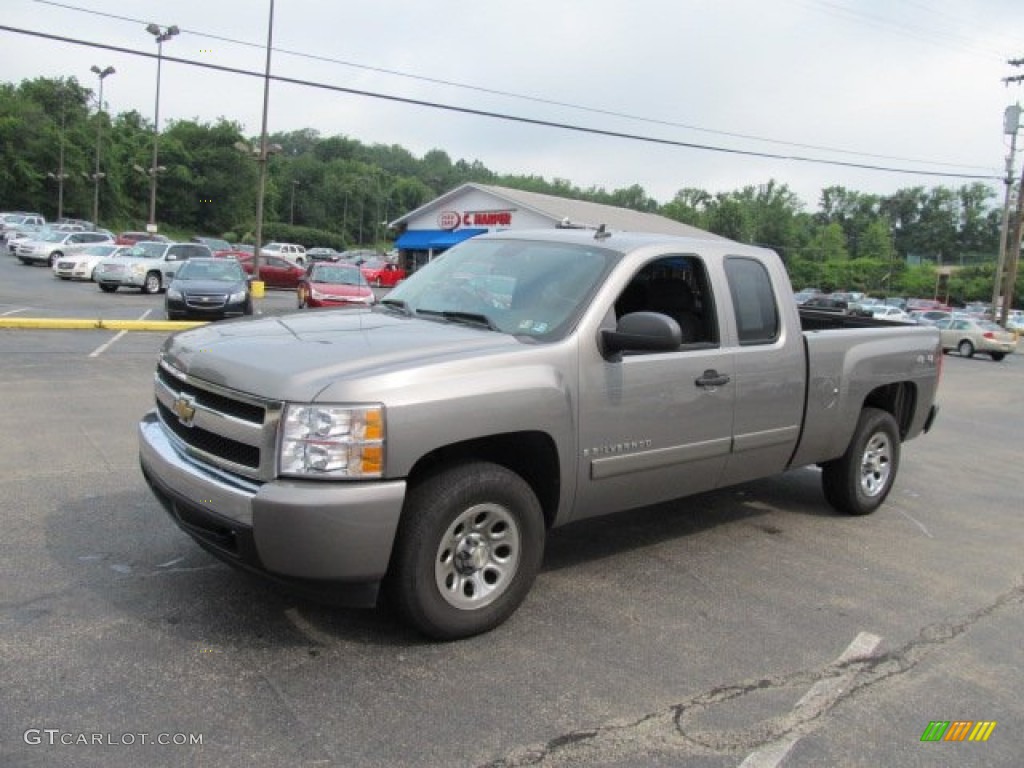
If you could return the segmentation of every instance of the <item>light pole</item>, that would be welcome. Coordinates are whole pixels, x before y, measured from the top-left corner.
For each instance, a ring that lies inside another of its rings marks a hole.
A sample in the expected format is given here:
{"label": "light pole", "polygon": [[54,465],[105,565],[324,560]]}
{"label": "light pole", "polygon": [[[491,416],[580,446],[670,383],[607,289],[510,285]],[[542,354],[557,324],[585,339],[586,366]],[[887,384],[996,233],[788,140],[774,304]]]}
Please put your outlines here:
{"label": "light pole", "polygon": [[300,181],[294,180],[292,182],[290,208],[290,225],[294,225],[295,199],[296,188],[300,185]]}
{"label": "light pole", "polygon": [[63,198],[64,180],[69,177],[64,168],[65,150],[65,123],[66,119],[65,110],[65,102],[66,94],[62,89],[61,96],[61,125],[59,149],[59,157],[58,170],[55,172],[48,172],[46,177],[56,180],[58,184],[58,212],[57,216],[58,220],[63,219]]}
{"label": "light pole", "polygon": [[99,187],[100,179],[104,177],[100,170],[101,148],[103,99],[103,84],[106,77],[115,73],[115,69],[112,65],[101,69],[94,64],[90,69],[99,77],[99,88],[97,118],[97,132],[95,154],[95,168],[93,176],[94,187],[93,212],[92,220],[96,226],[99,222]]}
{"label": "light pole", "polygon": [[158,46],[157,69],[153,147],[152,161],[149,172],[150,178],[150,191],[149,218],[146,230],[154,234],[157,230],[156,217],[156,200],[158,168],[159,120],[160,91],[162,56],[162,44],[179,34],[179,28],[173,25],[163,28],[153,22],[146,26],[146,31],[153,35]]}

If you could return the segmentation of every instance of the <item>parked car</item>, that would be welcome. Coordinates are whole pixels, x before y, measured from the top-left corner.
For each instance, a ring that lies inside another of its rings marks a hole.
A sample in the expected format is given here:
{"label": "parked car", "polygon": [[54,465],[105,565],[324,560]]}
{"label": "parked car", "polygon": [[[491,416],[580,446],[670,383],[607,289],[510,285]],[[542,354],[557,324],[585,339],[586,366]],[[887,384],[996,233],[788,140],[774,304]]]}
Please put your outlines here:
{"label": "parked car", "polygon": [[129,250],[129,246],[120,246],[111,242],[89,245],[84,247],[80,250],[61,257],[53,266],[54,275],[59,278],[67,280],[93,280],[94,269],[105,259],[125,253]]}
{"label": "parked car", "polygon": [[377,286],[392,287],[406,278],[406,272],[395,264],[378,259],[365,262],[359,266],[364,276],[371,285]]}
{"label": "parked car", "polygon": [[170,242],[170,239],[162,235],[138,231],[125,231],[116,236],[115,243],[121,245],[134,245],[140,242]]}
{"label": "parked car", "polygon": [[918,324],[931,325],[935,326],[945,322],[951,319],[952,315],[949,311],[939,310],[910,310],[908,313]]}
{"label": "parked car", "polygon": [[375,303],[374,293],[359,268],[355,265],[324,263],[312,263],[297,286],[298,308],[311,307],[368,306]]}
{"label": "parked car", "polygon": [[27,239],[20,242],[16,250],[16,257],[25,265],[40,264],[52,266],[65,255],[80,250],[82,246],[103,242],[112,242],[112,238],[106,233],[81,231],[75,232],[64,232],[55,230],[42,235],[38,240]]}
{"label": "parked car", "polygon": [[854,316],[871,317],[871,312],[844,298],[838,298],[834,295],[821,295],[812,297],[800,305],[803,309],[813,310]]}
{"label": "parked car", "polygon": [[341,252],[339,260],[360,266],[368,261],[375,260],[382,260],[382,254],[376,251],[368,249],[352,249]]}
{"label": "parked car", "polygon": [[[282,258],[271,256],[262,256],[260,260],[259,277],[266,287],[293,289],[297,288],[299,282],[305,274],[305,268],[292,263]],[[254,256],[246,254],[236,255],[236,259],[247,274],[254,275],[254,270],[253,264]]]}
{"label": "parked car", "polygon": [[298,265],[305,265],[307,260],[306,249],[301,245],[286,243],[272,242],[264,245],[261,249],[261,255],[279,257]]}
{"label": "parked car", "polygon": [[912,323],[917,323],[916,319],[900,308],[895,306],[871,305],[869,308],[873,317],[897,322]]}
{"label": "parked car", "polygon": [[136,244],[122,255],[103,260],[94,272],[94,278],[103,292],[114,292],[120,287],[138,288],[144,293],[157,293],[170,283],[181,263],[191,258],[212,257],[212,253],[206,245],[195,243],[171,243],[146,241]]}
{"label": "parked car", "polygon": [[1017,337],[1013,332],[1005,330],[993,322],[966,317],[952,318],[938,324],[943,351],[956,349],[962,357],[971,357],[977,352],[988,354],[993,361],[1002,361],[1006,355],[1016,351]]}
{"label": "parked car", "polygon": [[332,248],[315,247],[307,250],[306,254],[309,259],[313,261],[327,261],[334,262],[339,260],[341,253]]}
{"label": "parked car", "polygon": [[220,253],[234,250],[233,246],[226,240],[219,238],[203,236],[193,236],[190,241],[197,243],[201,243],[207,245],[215,255],[220,255]]}
{"label": "parked car", "polygon": [[237,261],[229,259],[200,257],[190,259],[180,266],[167,288],[165,295],[165,312],[168,320],[187,319],[200,319],[209,320],[235,316],[252,315],[253,309],[249,279]]}
{"label": "parked car", "polygon": [[911,298],[907,300],[905,309],[909,310],[928,311],[942,311],[949,312],[951,308],[942,302],[935,299],[929,299]]}
{"label": "parked car", "polygon": [[231,250],[235,252],[240,252],[250,254],[255,254],[255,246],[250,244],[238,243],[231,243]]}
{"label": "parked car", "polygon": [[6,212],[0,213],[0,238],[5,239],[9,239],[12,233],[23,231],[35,231],[42,227],[46,224],[45,218],[40,214],[30,212],[17,211],[13,212]]}

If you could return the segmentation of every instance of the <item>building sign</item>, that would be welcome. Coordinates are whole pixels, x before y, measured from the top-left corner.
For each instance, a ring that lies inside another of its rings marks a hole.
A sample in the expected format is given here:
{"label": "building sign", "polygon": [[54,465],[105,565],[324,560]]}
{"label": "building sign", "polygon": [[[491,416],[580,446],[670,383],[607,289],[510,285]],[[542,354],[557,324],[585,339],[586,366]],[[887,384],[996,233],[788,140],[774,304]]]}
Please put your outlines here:
{"label": "building sign", "polygon": [[494,211],[468,211],[463,213],[462,220],[463,226],[470,227],[494,227],[498,226],[509,227],[512,223],[512,210],[496,210]]}
{"label": "building sign", "polygon": [[437,218],[438,228],[445,230],[453,230],[459,227],[461,221],[461,217],[456,211],[447,210],[439,213]]}

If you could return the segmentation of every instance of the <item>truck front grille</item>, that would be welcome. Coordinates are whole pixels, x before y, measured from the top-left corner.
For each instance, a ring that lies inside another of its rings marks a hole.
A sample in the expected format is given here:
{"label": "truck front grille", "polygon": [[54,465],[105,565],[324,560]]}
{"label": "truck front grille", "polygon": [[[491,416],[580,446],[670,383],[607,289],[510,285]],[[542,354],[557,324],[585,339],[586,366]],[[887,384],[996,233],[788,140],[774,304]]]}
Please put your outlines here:
{"label": "truck front grille", "polygon": [[282,406],[280,402],[262,400],[246,394],[208,383],[182,373],[161,359],[155,378],[155,396],[159,418],[170,437],[180,450],[191,457],[225,472],[254,480],[270,480],[275,476],[276,434]]}

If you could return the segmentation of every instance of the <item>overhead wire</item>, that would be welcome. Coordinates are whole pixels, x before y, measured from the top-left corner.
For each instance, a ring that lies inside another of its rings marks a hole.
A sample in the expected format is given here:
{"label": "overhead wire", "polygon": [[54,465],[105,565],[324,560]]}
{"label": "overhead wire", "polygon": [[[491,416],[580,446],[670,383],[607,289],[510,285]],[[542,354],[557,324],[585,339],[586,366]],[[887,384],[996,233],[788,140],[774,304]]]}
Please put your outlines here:
{"label": "overhead wire", "polygon": [[421,107],[518,123],[553,128],[587,134],[734,155],[879,171],[934,177],[980,180],[1001,180],[1001,176],[990,174],[985,175],[921,170],[783,154],[716,146],[655,137],[559,122],[410,98],[296,78],[204,62],[163,54],[159,54],[118,46],[0,24],[0,30],[44,39],[151,59],[161,58],[165,61],[217,71],[263,79],[268,77],[272,81]]}
{"label": "overhead wire", "polygon": [[[980,170],[982,166],[923,159],[860,151],[822,145],[784,140],[666,120],[502,90],[386,68],[347,61],[323,55],[274,47],[275,53],[342,66],[374,73],[513,99],[660,126],[688,130],[718,136],[840,155],[919,164],[937,167]],[[55,0],[31,0],[36,3],[95,16],[144,25],[146,20],[81,7]],[[246,41],[193,29],[181,28],[185,32],[203,38],[261,50],[265,48],[263,44]],[[816,0],[829,6],[828,0]]]}

